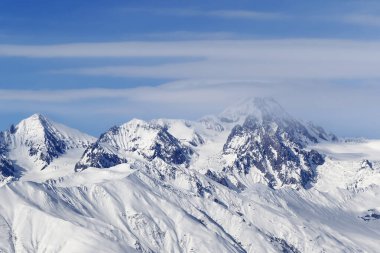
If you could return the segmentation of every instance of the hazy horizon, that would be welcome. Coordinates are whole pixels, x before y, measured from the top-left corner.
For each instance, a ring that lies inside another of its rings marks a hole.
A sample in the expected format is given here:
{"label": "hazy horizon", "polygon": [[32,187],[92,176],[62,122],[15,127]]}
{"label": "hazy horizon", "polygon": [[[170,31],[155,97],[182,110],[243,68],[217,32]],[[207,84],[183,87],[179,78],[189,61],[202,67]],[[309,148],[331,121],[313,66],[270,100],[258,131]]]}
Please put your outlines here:
{"label": "hazy horizon", "polygon": [[12,1],[4,0],[0,5],[0,130],[5,130],[12,124],[37,112],[44,114],[56,121],[96,136],[114,125],[120,124],[134,118],[150,119],[159,118],[180,118],[193,120],[208,114],[216,114],[241,98],[266,96],[275,98],[294,118],[310,121],[339,136],[380,138],[379,86],[380,46],[380,3],[376,1],[320,1],[316,2],[292,1],[253,1],[208,3],[203,1],[181,2],[169,4],[163,1],[150,1],[128,2],[121,1],[81,3],[74,1],[65,1],[61,3],[20,1],[16,4]]}

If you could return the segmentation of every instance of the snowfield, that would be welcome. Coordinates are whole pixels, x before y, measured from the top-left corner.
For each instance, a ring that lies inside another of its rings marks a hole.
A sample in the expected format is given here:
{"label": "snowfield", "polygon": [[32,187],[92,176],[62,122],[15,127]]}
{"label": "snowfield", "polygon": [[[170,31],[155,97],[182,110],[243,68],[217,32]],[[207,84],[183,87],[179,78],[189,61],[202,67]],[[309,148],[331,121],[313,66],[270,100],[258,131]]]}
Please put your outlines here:
{"label": "snowfield", "polygon": [[[32,163],[29,155],[25,156],[25,152],[30,150],[29,142],[22,142],[23,153],[14,160],[17,148],[11,149],[10,154],[4,153],[14,164],[14,176],[9,176],[3,172],[0,190],[0,252],[232,252],[379,252],[380,234],[380,140],[347,141],[338,140],[314,127],[300,125],[286,114],[271,100],[254,100],[253,104],[240,104],[236,110],[229,108],[219,116],[208,116],[196,122],[181,120],[160,119],[149,122],[134,120],[117,128],[110,129],[97,140],[77,132],[73,138],[68,138],[70,131],[60,127],[60,132],[66,148],[62,153],[56,152],[46,139],[50,137],[45,128],[38,133],[45,133],[33,141],[42,145],[41,153],[48,150],[53,160]],[[258,137],[249,135],[251,127],[241,131],[233,131],[238,124],[244,128],[244,117],[253,113],[260,123],[256,126],[261,138],[269,138],[270,150],[256,143]],[[305,161],[293,168],[285,166],[289,158],[297,161],[291,154],[302,160],[309,150],[316,150],[323,158],[323,163],[315,167]],[[241,152],[248,152],[267,161],[272,160],[263,171],[251,164],[246,155],[240,161]],[[237,153],[225,152],[228,140],[232,141]],[[305,188],[299,180],[299,171],[307,171],[301,178],[308,181]],[[87,166],[78,172],[74,169],[79,161]],[[264,125],[269,114],[282,115],[271,119],[270,124]],[[237,164],[251,165],[241,172]],[[278,184],[274,187],[269,176],[273,176]],[[21,135],[28,139],[26,132]],[[41,164],[47,165],[41,170]]]}
{"label": "snowfield", "polygon": [[353,160],[353,161],[361,159],[376,160],[380,160],[380,140],[347,140],[349,141],[344,141],[336,143],[320,143],[316,145],[311,147],[324,153],[327,154],[335,159],[340,160]]}

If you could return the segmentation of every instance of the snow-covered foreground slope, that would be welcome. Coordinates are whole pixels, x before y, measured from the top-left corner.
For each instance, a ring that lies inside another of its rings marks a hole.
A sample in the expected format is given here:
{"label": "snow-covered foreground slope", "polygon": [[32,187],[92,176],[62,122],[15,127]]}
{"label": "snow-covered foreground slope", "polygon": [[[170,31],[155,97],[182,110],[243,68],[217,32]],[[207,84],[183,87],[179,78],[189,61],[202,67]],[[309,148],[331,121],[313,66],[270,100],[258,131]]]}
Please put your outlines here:
{"label": "snow-covered foreground slope", "polygon": [[[330,185],[327,191],[321,190],[326,182],[322,179],[315,187],[309,190],[293,190],[288,188],[274,190],[260,183],[241,193],[237,193],[196,173],[192,174],[194,181],[198,178],[199,182],[186,186],[184,182],[191,182],[190,177],[183,175],[167,181],[158,180],[143,166],[134,163],[133,169],[128,165],[119,165],[108,170],[90,169],[61,178],[43,183],[25,182],[15,182],[0,188],[0,218],[2,224],[0,233],[3,237],[0,245],[7,252],[95,252],[129,252],[131,247],[139,251],[168,252],[376,252],[380,241],[380,220],[365,221],[363,218],[369,210],[380,207],[380,188],[378,184],[356,190]],[[339,167],[330,166],[330,170],[334,170],[338,173]]]}
{"label": "snow-covered foreground slope", "polygon": [[332,185],[332,191],[337,185],[341,188],[345,188],[358,191],[370,188],[380,184],[380,140],[361,140],[359,141],[351,141],[332,143],[321,143],[312,147],[326,154],[329,158],[326,163],[318,168],[319,177],[320,177],[318,188],[322,191],[328,191]]}
{"label": "snow-covered foreground slope", "polygon": [[[0,252],[365,252],[379,252],[380,239],[380,141],[337,141],[336,137],[311,124],[304,124],[294,119],[272,100],[257,99],[243,102],[236,107],[229,108],[220,115],[204,117],[199,121],[174,120],[160,119],[149,122],[134,120],[120,126],[112,128],[91,144],[74,145],[52,159],[43,169],[32,169],[19,176],[9,177],[6,169],[10,161],[17,169],[18,161],[3,150],[2,183],[0,187]],[[84,138],[82,134],[73,137],[69,134],[59,139],[77,141]],[[323,159],[311,166],[311,153]]]}

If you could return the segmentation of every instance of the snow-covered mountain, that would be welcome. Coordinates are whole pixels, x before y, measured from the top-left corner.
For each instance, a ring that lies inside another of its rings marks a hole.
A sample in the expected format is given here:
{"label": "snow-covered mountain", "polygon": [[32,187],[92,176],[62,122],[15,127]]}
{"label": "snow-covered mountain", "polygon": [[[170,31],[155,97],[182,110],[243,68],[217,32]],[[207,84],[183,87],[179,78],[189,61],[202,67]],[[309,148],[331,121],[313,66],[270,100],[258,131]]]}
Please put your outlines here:
{"label": "snow-covered mountain", "polygon": [[40,170],[44,169],[55,159],[65,154],[68,150],[85,148],[95,141],[95,138],[88,135],[49,120],[41,114],[35,114],[15,125],[12,125],[10,129],[0,133],[1,151],[3,157],[7,160],[13,161],[14,166],[19,170],[29,171],[30,170]]}
{"label": "snow-covered mountain", "polygon": [[310,122],[303,122],[295,119],[279,104],[272,98],[260,97],[244,99],[229,107],[217,116],[220,122],[230,123],[234,126],[238,124],[241,125],[245,122],[248,116],[255,119],[260,123],[264,124],[272,121],[275,124],[280,124],[287,127],[287,131],[296,139],[304,144],[315,143],[322,141],[336,141],[337,137],[331,133],[327,133],[321,126],[317,126]]}
{"label": "snow-covered mountain", "polygon": [[96,139],[48,120],[40,115],[34,115],[1,134],[0,163],[2,181],[0,194],[0,252],[377,252],[380,241],[380,140],[343,141],[319,127],[296,120],[271,98],[256,98],[239,102],[218,115],[205,116],[198,121],[159,119],[150,121],[134,120],[112,128]]}
{"label": "snow-covered mountain", "polygon": [[96,142],[86,149],[81,160],[77,163],[75,167],[78,172],[89,167],[106,168],[128,162],[128,157],[132,157],[150,161],[154,159],[159,159],[167,163],[176,165],[181,164],[189,164],[191,156],[194,152],[190,147],[183,145],[180,141],[170,134],[166,128],[154,123],[150,123],[140,120],[135,119],[118,127],[114,127],[102,135]]}
{"label": "snow-covered mountain", "polygon": [[[223,147],[223,155],[228,158],[229,164],[224,168],[223,175],[225,182],[240,190],[248,184],[256,183],[257,180],[265,182],[272,188],[277,188],[285,185],[289,185],[296,188],[305,187],[316,177],[316,167],[324,163],[324,157],[315,150],[309,150],[307,146],[312,143],[318,143],[324,141],[331,141],[336,140],[335,136],[329,135],[321,128],[315,127],[310,124],[305,125],[291,117],[279,104],[272,99],[268,98],[256,98],[244,101],[236,106],[229,108],[222,113],[219,117],[222,122],[239,122],[240,124],[235,125],[230,133],[226,142]],[[215,177],[212,172],[209,172],[211,176]],[[231,180],[232,176],[236,180]]]}

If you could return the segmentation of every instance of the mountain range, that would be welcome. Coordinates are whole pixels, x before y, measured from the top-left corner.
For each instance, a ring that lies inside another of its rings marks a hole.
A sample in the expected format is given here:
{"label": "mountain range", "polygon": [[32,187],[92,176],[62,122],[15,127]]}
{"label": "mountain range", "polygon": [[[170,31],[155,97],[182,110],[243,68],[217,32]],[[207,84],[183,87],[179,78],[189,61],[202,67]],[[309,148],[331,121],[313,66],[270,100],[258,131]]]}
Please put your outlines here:
{"label": "mountain range", "polygon": [[149,121],[134,119],[122,125],[112,127],[97,138],[52,121],[41,114],[35,114],[0,133],[0,243],[0,252],[378,252],[380,238],[380,140],[351,140],[340,138],[311,123],[297,120],[285,111],[277,102],[270,98],[254,98],[240,101],[217,115],[206,116],[196,121],[177,119],[157,119]]}

